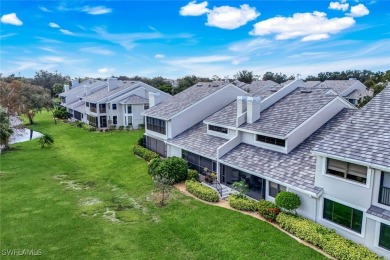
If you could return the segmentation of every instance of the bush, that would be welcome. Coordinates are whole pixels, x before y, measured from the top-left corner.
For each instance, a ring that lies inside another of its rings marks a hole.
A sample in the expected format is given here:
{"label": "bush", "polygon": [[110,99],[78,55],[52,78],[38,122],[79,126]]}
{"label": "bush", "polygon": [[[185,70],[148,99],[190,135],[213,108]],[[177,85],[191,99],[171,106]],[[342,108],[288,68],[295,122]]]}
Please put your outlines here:
{"label": "bush", "polygon": [[197,171],[192,169],[188,169],[187,178],[187,180],[193,180],[197,181],[199,177],[199,173]]}
{"label": "bush", "polygon": [[53,113],[54,117],[62,119],[66,119],[68,118],[68,114],[70,113],[67,112],[65,107],[58,107],[60,108],[56,108],[56,109]]}
{"label": "bush", "polygon": [[263,200],[261,200],[258,204],[258,206],[259,214],[269,221],[270,221],[274,222],[280,212],[280,210],[278,206],[271,202]]}
{"label": "bush", "polygon": [[282,228],[300,238],[320,248],[325,252],[337,259],[345,260],[354,259],[383,259],[363,246],[355,243],[339,235],[333,230],[328,229],[307,219],[294,215],[281,212],[276,219],[277,222]]}
{"label": "bush", "polygon": [[137,140],[137,145],[144,147],[144,137],[142,137]]}
{"label": "bush", "polygon": [[235,195],[238,197],[245,198],[245,194],[248,192],[249,188],[248,184],[245,181],[241,180],[242,181],[238,181],[234,182],[232,186],[233,188],[234,189],[238,191],[238,194]]}
{"label": "bush", "polygon": [[150,161],[153,159],[161,157],[158,154],[143,147],[138,145],[133,145],[132,149],[134,154],[138,155],[139,156],[145,160],[149,162]]}
{"label": "bush", "polygon": [[82,128],[84,124],[84,123],[80,121],[76,121],[76,127]]}
{"label": "bush", "polygon": [[283,208],[291,212],[292,213],[296,213],[296,209],[301,205],[300,199],[298,195],[294,193],[285,191],[281,191],[283,192],[278,193],[275,199],[275,204],[279,207]]}
{"label": "bush", "polygon": [[177,183],[183,181],[187,179],[188,167],[187,163],[184,159],[177,157],[170,157],[168,158],[163,160],[161,164],[160,165],[160,170],[165,172],[166,176],[168,176],[171,178],[173,178],[175,183]]}
{"label": "bush", "polygon": [[49,134],[44,133],[43,136],[41,136],[38,140],[38,142],[42,149],[45,146],[50,146],[54,144],[54,138]]}
{"label": "bush", "polygon": [[203,200],[211,202],[218,202],[219,200],[219,193],[211,188],[207,187],[196,181],[190,180],[185,181],[186,190],[195,196]]}
{"label": "bush", "polygon": [[233,194],[229,196],[228,200],[231,207],[239,210],[248,211],[257,211],[258,207],[257,202],[251,199],[244,197],[238,196],[235,194]]}

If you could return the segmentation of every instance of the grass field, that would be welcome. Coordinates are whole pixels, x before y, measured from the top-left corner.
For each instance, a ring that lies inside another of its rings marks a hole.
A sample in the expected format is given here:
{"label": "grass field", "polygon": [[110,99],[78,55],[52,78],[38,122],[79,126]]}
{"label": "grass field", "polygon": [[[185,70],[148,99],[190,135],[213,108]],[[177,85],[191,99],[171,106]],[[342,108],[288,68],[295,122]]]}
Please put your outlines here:
{"label": "grass field", "polygon": [[44,259],[323,259],[322,255],[296,241],[267,223],[233,211],[204,204],[182,194],[175,190],[168,205],[162,208],[155,206],[153,199],[153,183],[147,172],[147,164],[141,159],[134,156],[130,151],[130,145],[143,135],[141,131],[105,133],[87,131],[65,123],[54,124],[48,112],[37,115],[33,129],[53,135],[55,142],[54,147],[41,149],[35,140],[15,145],[16,150],[1,155],[0,192],[0,250],[21,249],[40,249]]}

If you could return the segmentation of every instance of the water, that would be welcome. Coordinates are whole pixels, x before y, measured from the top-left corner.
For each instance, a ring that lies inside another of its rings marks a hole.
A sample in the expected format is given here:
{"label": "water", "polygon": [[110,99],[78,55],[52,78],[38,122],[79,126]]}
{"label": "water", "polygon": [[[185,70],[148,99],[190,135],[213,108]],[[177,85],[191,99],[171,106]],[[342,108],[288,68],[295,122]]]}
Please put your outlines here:
{"label": "water", "polygon": [[26,128],[17,127],[22,123],[22,119],[21,121],[20,118],[11,116],[10,119],[10,123],[13,128],[14,132],[10,138],[9,143],[11,144],[23,142],[38,138],[44,135],[40,133]]}

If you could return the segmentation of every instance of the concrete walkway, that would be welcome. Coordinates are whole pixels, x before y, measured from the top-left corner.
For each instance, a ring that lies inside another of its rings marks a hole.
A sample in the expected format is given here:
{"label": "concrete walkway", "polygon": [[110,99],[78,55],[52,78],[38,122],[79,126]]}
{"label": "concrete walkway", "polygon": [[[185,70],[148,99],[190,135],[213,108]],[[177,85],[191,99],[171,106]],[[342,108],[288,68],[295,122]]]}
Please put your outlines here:
{"label": "concrete walkway", "polygon": [[268,221],[257,213],[258,212],[240,211],[236,209],[235,209],[230,206],[227,200],[219,200],[221,201],[215,203],[202,200],[196,197],[187,191],[184,183],[179,183],[174,185],[177,189],[186,195],[191,197],[206,204],[207,204],[224,208],[239,212],[243,214],[248,215],[255,218],[268,223],[293,238],[300,243],[305,245],[322,254],[326,257],[330,259],[335,259],[320,249],[309,243],[289,233],[276,224]]}

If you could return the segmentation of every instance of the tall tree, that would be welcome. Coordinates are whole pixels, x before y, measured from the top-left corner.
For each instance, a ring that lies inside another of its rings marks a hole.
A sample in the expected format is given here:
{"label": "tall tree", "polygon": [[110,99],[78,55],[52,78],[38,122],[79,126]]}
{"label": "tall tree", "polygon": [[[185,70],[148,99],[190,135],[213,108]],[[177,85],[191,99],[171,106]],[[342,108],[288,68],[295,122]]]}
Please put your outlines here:
{"label": "tall tree", "polygon": [[57,95],[61,93],[64,92],[64,88],[63,84],[59,83],[55,83],[53,87],[53,92],[55,96],[59,96]]}
{"label": "tall tree", "polygon": [[175,89],[174,87],[174,94],[176,94],[196,84],[200,82],[210,82],[212,81],[208,78],[203,78],[193,75],[191,76],[186,76],[182,78],[178,79],[178,85]]}
{"label": "tall tree", "polygon": [[240,81],[248,84],[253,83],[251,82],[255,79],[254,76],[253,72],[251,71],[245,70],[241,70],[243,71],[239,71],[234,75],[234,79],[235,78]]}
{"label": "tall tree", "polygon": [[15,80],[14,79],[11,83],[7,82],[2,79],[0,79],[0,106],[6,109],[6,112],[10,115],[16,114],[19,110],[20,104],[20,91],[22,82]]}
{"label": "tall tree", "polygon": [[267,72],[263,75],[262,80],[271,80],[277,83],[282,83],[288,80],[292,80],[296,78],[292,75],[289,78],[287,75],[280,73]]}
{"label": "tall tree", "polygon": [[63,76],[61,73],[55,72],[54,73],[43,70],[37,71],[32,81],[33,86],[34,85],[41,86],[46,89],[50,90],[50,94],[53,96],[54,93],[53,88],[54,84],[58,83],[63,85],[70,80],[70,76]]}
{"label": "tall tree", "polygon": [[50,110],[52,106],[52,102],[49,90],[42,88],[44,87],[28,84],[30,83],[22,83],[20,93],[20,105],[19,109],[20,113],[26,116],[29,120],[29,124],[35,124],[33,120],[36,114],[44,109]]}

